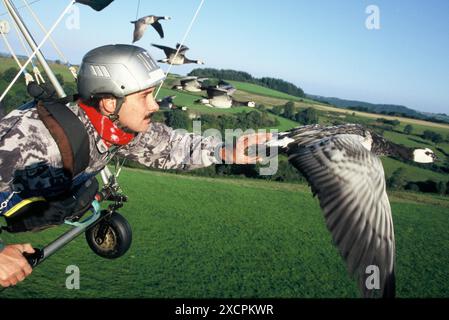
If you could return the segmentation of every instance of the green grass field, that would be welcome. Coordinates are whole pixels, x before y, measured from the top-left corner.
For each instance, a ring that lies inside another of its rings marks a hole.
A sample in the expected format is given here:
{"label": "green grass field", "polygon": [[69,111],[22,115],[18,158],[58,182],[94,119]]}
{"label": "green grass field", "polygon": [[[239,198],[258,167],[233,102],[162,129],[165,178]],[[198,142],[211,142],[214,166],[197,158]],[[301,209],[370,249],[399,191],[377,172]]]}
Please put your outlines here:
{"label": "green grass field", "polygon": [[[67,66],[60,64],[53,63],[49,63],[50,66],[55,74],[60,74],[62,75],[65,82],[74,82],[74,79],[69,70]],[[11,58],[0,57],[0,72],[4,72],[5,70],[10,68],[13,67],[19,70],[19,68],[15,61]],[[28,72],[32,73],[32,67],[31,63],[30,63],[27,68]],[[26,60],[20,59],[19,59],[22,65],[26,62]],[[44,72],[43,69],[39,66],[40,71],[44,76]]]}
{"label": "green grass field", "polygon": [[230,83],[238,90],[259,95],[294,101],[299,101],[309,103],[320,104],[319,102],[305,98],[302,98],[285,93],[265,87],[255,84],[237,81],[227,81]]}
{"label": "green grass field", "polygon": [[[82,236],[38,267],[30,277],[15,288],[1,292],[3,298],[179,298],[306,297],[358,297],[356,285],[348,276],[341,258],[333,246],[317,201],[305,185],[241,179],[216,179],[125,169],[119,180],[131,200],[121,211],[132,224],[134,241],[130,251],[122,258],[112,261],[102,259],[90,251]],[[409,193],[393,193],[391,197],[397,245],[397,293],[399,297],[449,297],[449,269],[449,237],[449,198]],[[35,234],[1,234],[8,243],[28,241],[39,247],[57,236],[64,227],[59,227]],[[66,269],[67,265],[77,265],[80,269],[80,290],[65,289]]]}
{"label": "green grass field", "polygon": [[405,172],[404,171],[404,176],[407,181],[425,181],[429,179],[436,181],[441,181],[445,182],[449,181],[449,175],[436,172],[426,169],[409,165],[395,159],[390,158],[386,157],[382,157],[382,161],[385,173],[387,177],[391,176],[393,172],[399,168],[404,168]]}

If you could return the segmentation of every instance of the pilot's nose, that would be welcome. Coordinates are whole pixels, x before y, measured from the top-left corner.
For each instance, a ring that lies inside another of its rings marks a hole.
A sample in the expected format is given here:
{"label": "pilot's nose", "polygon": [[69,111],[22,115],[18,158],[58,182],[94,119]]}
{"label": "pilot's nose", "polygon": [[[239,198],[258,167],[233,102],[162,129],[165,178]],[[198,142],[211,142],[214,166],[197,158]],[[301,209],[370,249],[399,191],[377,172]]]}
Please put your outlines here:
{"label": "pilot's nose", "polygon": [[156,101],[152,95],[148,104],[148,108],[150,112],[157,112],[159,110],[159,106],[157,102]]}

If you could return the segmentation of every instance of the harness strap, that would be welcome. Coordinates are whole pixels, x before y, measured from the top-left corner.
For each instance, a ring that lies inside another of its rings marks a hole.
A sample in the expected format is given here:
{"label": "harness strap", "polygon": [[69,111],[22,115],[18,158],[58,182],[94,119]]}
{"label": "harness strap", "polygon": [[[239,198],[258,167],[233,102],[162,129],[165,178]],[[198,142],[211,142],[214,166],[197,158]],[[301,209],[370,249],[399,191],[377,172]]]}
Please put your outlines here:
{"label": "harness strap", "polygon": [[86,169],[89,163],[89,158],[90,152],[88,135],[85,127],[78,117],[64,104],[58,101],[46,102],[39,101],[37,107],[37,111],[40,118],[55,140],[58,146],[61,156],[63,164],[63,168],[70,174],[72,178]]}

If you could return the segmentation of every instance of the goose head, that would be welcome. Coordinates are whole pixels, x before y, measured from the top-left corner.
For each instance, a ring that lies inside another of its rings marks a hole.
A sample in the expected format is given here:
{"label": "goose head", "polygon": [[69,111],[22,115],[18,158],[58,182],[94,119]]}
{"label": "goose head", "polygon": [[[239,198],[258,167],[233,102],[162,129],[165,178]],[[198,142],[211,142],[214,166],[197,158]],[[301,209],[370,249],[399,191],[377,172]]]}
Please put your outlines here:
{"label": "goose head", "polygon": [[415,149],[413,152],[413,161],[420,163],[431,163],[435,162],[436,158],[436,156],[434,152],[430,149],[429,148],[426,148],[422,149]]}

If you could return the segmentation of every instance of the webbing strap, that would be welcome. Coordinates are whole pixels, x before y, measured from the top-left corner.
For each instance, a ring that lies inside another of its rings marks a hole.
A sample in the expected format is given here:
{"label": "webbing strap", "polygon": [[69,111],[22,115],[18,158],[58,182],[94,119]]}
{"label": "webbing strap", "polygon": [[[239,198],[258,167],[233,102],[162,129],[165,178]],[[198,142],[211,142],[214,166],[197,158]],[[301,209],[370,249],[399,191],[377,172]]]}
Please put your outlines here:
{"label": "webbing strap", "polygon": [[[59,147],[63,161],[64,168],[70,171],[73,177],[86,169],[89,163],[90,148],[89,147],[89,138],[85,126],[77,116],[65,105],[59,102],[38,102],[38,112],[41,119],[49,130]],[[46,110],[53,119],[44,115]],[[55,125],[53,118],[57,124],[55,127]]]}

